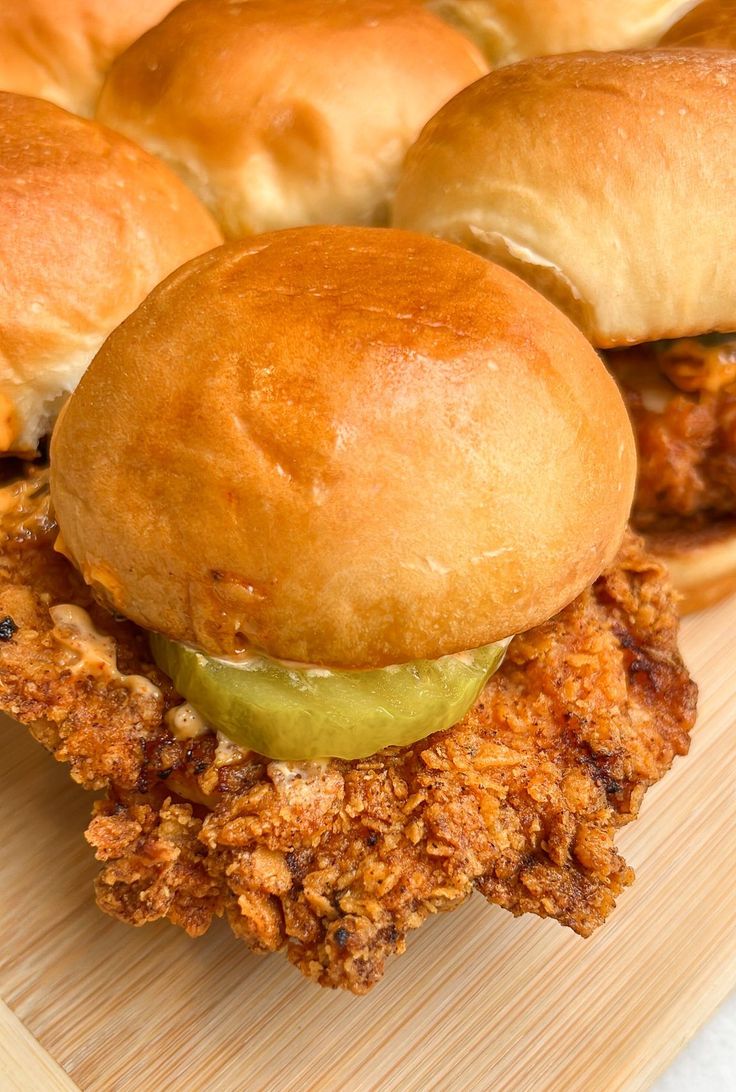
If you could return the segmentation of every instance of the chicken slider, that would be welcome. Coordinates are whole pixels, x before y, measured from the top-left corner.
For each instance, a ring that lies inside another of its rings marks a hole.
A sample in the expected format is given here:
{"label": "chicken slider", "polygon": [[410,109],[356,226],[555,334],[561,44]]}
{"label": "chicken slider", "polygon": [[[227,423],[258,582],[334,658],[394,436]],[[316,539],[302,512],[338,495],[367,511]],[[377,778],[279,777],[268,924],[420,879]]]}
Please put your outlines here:
{"label": "chicken slider", "polygon": [[171,657],[204,669],[203,658],[245,660],[252,678],[254,653],[337,670],[393,670],[394,665],[467,653],[547,620],[589,585],[617,554],[629,509],[634,471],[633,442],[622,399],[595,354],[565,317],[508,273],[437,241],[387,231],[318,229],[278,233],[212,253],[179,271],[109,338],[59,422],[52,443],[52,496],[66,554],[106,606],[167,639]]}
{"label": "chicken slider", "polygon": [[687,610],[704,606],[736,588],[736,297],[734,293],[736,225],[730,211],[736,184],[736,164],[730,150],[736,135],[736,56],[728,52],[683,49],[619,54],[583,54],[529,61],[493,73],[457,96],[428,124],[407,157],[395,207],[395,224],[447,238],[515,271],[566,311],[599,350],[623,389],[635,427],[639,451],[639,477],[632,522],[670,565]]}
{"label": "chicken slider", "polygon": [[89,787],[107,788],[87,835],[105,864],[97,886],[100,906],[133,925],[165,916],[195,934],[225,912],[235,933],[259,951],[288,947],[291,960],[319,983],[364,992],[381,976],[385,959],[428,914],[457,906],[475,888],[512,912],[548,915],[586,935],[602,921],[633,876],[612,845],[615,828],[635,816],[644,791],[686,747],[696,696],[677,652],[674,604],[661,569],[625,530],[635,473],[633,436],[621,395],[596,354],[565,316],[513,275],[457,247],[409,232],[339,227],[283,231],[212,251],[173,274],[108,339],[62,413],[51,444],[52,498],[60,533],[52,554],[52,530],[3,547],[0,587],[2,708],[23,721]]}
{"label": "chicken slider", "polygon": [[470,41],[413,0],[187,0],[118,59],[109,75],[99,103],[98,118],[164,158],[210,208],[228,237],[312,223],[385,224],[403,155],[424,124],[453,94],[488,71],[480,54]]}
{"label": "chicken slider", "polygon": [[154,157],[95,122],[83,120],[39,99],[0,92],[0,453],[34,457],[40,439],[47,434],[61,405],[110,331],[127,316],[156,284],[184,261],[219,244],[222,236],[207,211],[173,173]]}

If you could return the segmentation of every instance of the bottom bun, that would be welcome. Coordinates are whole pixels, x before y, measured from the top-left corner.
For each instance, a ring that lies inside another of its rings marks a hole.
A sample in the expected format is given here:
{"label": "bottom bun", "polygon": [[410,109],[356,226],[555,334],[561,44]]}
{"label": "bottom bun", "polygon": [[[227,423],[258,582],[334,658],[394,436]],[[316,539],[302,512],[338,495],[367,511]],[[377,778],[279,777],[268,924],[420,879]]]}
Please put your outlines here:
{"label": "bottom bun", "polygon": [[697,531],[670,531],[645,535],[647,546],[668,568],[674,585],[680,596],[680,610],[683,615],[711,606],[736,591],[736,519],[719,522]]}

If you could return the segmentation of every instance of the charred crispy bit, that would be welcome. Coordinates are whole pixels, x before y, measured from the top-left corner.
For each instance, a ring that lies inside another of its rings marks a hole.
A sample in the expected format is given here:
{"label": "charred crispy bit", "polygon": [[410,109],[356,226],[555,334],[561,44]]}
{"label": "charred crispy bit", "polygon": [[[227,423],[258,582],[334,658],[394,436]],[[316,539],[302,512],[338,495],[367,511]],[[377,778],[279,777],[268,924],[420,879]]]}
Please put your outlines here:
{"label": "charred crispy bit", "polygon": [[608,363],[620,384],[633,421],[639,454],[639,474],[633,514],[634,524],[643,531],[696,530],[715,521],[736,516],[736,343],[708,348],[691,339],[666,343],[666,349],[648,345],[608,354]]}
{"label": "charred crispy bit", "polygon": [[[630,536],[612,570],[554,620],[512,641],[505,664],[461,724],[405,749],[393,748],[364,760],[285,764],[238,750],[210,733],[197,739],[175,740],[162,718],[178,697],[151,665],[142,631],[94,606],[70,565],[53,553],[47,540],[5,549],[0,576],[0,617],[12,617],[18,630],[0,646],[0,706],[32,729],[85,787],[108,786],[108,798],[98,805],[87,835],[104,865],[96,888],[101,908],[134,925],[164,916],[194,934],[204,932],[213,915],[226,914],[234,932],[257,951],[287,950],[290,960],[316,982],[364,993],[381,977],[387,957],[403,949],[406,934],[431,914],[458,906],[474,889],[512,912],[551,916],[586,936],[604,919],[633,874],[614,848],[615,829],[635,817],[645,792],[687,748],[697,695],[677,652],[677,619],[663,571]],[[87,607],[101,631],[115,637],[119,672],[146,675],[161,689],[157,692],[127,687],[118,672],[88,677],[60,640],[48,607],[61,602]]]}
{"label": "charred crispy bit", "polygon": [[159,801],[130,798],[126,807],[119,804],[111,797],[96,803],[86,838],[96,847],[98,860],[107,862],[96,882],[97,902],[103,910],[134,925],[165,918],[184,928],[193,936],[206,932],[214,914],[222,913],[222,885],[206,868],[206,849],[198,839],[202,820],[194,816],[192,806],[184,803],[175,804],[169,797]]}

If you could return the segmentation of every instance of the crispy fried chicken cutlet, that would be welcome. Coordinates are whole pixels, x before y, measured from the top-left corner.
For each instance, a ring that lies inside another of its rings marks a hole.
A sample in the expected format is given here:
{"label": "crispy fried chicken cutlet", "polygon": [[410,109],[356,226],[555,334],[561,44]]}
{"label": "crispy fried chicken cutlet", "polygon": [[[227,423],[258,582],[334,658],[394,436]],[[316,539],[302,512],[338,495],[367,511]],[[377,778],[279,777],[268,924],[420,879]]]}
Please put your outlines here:
{"label": "crispy fried chicken cutlet", "polygon": [[[106,789],[86,835],[104,864],[96,885],[99,907],[134,926],[165,917],[194,936],[205,932],[214,916],[225,914],[235,934],[257,952],[286,948],[290,961],[319,983],[363,993],[381,978],[387,956],[403,950],[406,933],[435,912],[456,908],[475,887],[490,901],[513,912],[553,917],[586,937],[601,924],[634,874],[614,848],[615,831],[637,815],[645,792],[686,749],[695,715],[696,690],[678,654],[676,608],[663,570],[630,534],[610,570],[553,620],[513,640],[503,665],[461,723],[407,748],[391,748],[364,760],[286,764],[238,751],[212,732],[189,741],[174,738],[165,715],[182,700],[152,663],[145,632],[99,607],[75,570],[52,549],[53,527],[41,518],[48,534],[5,545],[0,580],[0,708],[25,724],[86,789]],[[114,653],[96,664],[73,654],[63,625],[55,625],[49,607],[72,603],[90,612],[97,630],[114,640]],[[145,675],[160,691],[126,686],[129,675]]]}
{"label": "crispy fried chicken cutlet", "polygon": [[637,527],[646,532],[699,530],[716,522],[736,519],[736,335],[718,335],[698,339],[692,338],[650,344],[607,353],[607,363],[620,384],[634,423],[639,453],[639,474],[633,514]]}
{"label": "crispy fried chicken cutlet", "polygon": [[615,830],[637,814],[645,790],[685,751],[695,712],[695,689],[678,654],[675,603],[661,568],[625,529],[636,477],[633,435],[621,394],[595,352],[568,319],[516,277],[457,247],[411,233],[316,227],[267,235],[199,258],[165,281],[106,343],[61,413],[50,447],[50,493],[32,470],[0,497],[5,544],[0,551],[0,707],[22,721],[85,787],[105,790],[87,834],[103,864],[96,891],[102,909],[136,925],[165,916],[195,935],[222,914],[255,951],[285,949],[307,977],[361,994],[382,976],[385,961],[429,914],[457,906],[475,889],[512,912],[552,917],[585,936],[603,921],[633,875],[614,847]]}

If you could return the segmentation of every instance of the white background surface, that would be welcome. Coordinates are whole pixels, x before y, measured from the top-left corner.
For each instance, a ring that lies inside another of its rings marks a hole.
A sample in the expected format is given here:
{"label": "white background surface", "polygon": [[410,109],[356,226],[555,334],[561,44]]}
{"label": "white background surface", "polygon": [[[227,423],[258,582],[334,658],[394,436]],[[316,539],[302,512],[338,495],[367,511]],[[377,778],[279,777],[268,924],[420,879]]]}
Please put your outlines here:
{"label": "white background surface", "polygon": [[653,1092],[736,1092],[736,994],[733,994],[721,1007],[716,1014],[684,1049],[670,1068],[654,1086]]}

